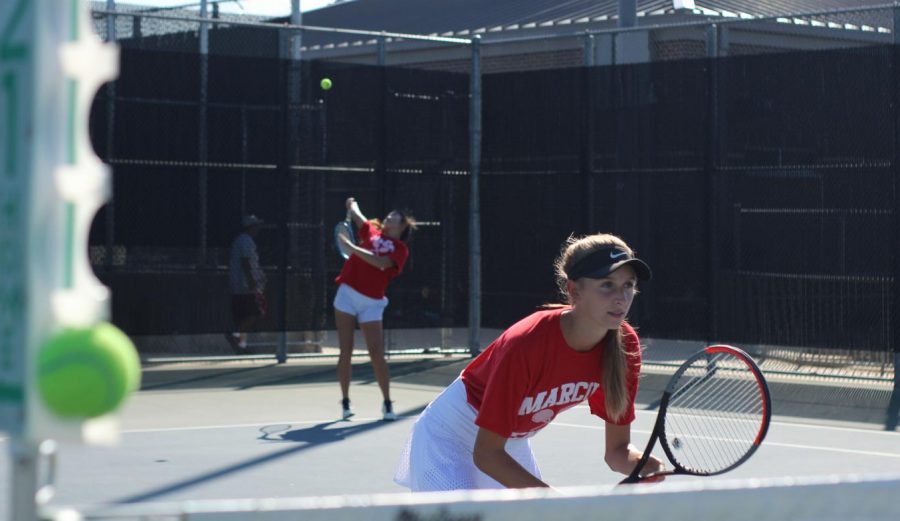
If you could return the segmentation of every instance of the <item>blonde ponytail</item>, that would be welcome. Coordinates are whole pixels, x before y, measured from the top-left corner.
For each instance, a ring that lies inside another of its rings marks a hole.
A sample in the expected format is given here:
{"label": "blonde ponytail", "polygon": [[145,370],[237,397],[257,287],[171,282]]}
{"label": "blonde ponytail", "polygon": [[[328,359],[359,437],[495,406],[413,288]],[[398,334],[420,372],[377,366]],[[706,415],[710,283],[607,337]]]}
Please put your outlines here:
{"label": "blonde ponytail", "polygon": [[627,379],[628,371],[628,354],[625,348],[623,326],[620,326],[604,349],[602,382],[605,394],[605,407],[610,419],[614,421],[620,419],[627,410],[630,404],[629,387]]}

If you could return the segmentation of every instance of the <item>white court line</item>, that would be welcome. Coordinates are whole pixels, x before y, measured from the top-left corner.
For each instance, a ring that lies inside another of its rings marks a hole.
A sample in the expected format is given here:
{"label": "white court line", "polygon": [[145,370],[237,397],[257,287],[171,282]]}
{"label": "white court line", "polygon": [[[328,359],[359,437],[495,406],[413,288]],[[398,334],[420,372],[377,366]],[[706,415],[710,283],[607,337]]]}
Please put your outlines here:
{"label": "white court line", "polygon": [[877,430],[873,430],[861,428],[838,426],[829,426],[812,424],[797,422],[779,421],[777,422],[773,421],[772,424],[801,428],[818,429],[827,428],[831,430],[849,432],[863,432],[871,434],[888,435],[896,436],[899,434],[893,431]]}
{"label": "white court line", "polygon": [[[777,425],[793,427],[800,427],[810,429],[827,429],[837,431],[852,432],[892,436],[896,436],[897,432],[853,427],[808,423],[772,420],[770,425]],[[655,410],[635,410],[636,414],[644,414],[656,416],[659,412]],[[577,405],[571,409],[589,409],[589,405]]]}
{"label": "white court line", "polygon": [[832,452],[838,452],[851,454],[872,456],[885,457],[900,458],[900,453],[888,453],[847,449],[820,447],[805,445],[791,444],[772,442],[764,442],[765,445],[772,445],[781,447],[827,451]]}
{"label": "white court line", "polygon": [[[345,422],[341,420],[328,420],[280,421],[260,423],[215,425],[201,426],[176,427],[158,428],[136,429],[121,430],[119,434],[133,434],[186,431],[205,430],[260,427],[280,425],[303,425],[329,423],[330,422],[337,424],[360,422],[382,421],[380,418],[358,418],[354,417],[354,422]],[[0,442],[8,440],[8,437],[0,437]]]}
{"label": "white court line", "polygon": [[[278,425],[302,425],[332,423],[338,425],[348,424],[349,425],[362,422],[383,421],[381,418],[363,418],[354,416],[353,421],[347,421],[331,419],[327,420],[280,421],[276,421],[260,423],[198,426],[158,428],[137,429],[121,430],[121,434],[132,434],[185,431],[242,428],[271,426]],[[387,423],[399,423],[397,422],[384,422]]]}
{"label": "white court line", "polygon": [[[848,449],[810,445],[806,445],[782,443],[769,441],[762,443],[766,446],[772,446],[788,448],[814,450],[872,456],[900,458],[900,453],[889,453]],[[592,426],[557,422],[553,422],[549,426],[556,426],[598,430],[605,429],[602,425]],[[633,429],[632,433],[649,434],[653,431],[649,430],[643,430]],[[864,431],[867,432],[879,432],[877,431]]]}
{"label": "white court line", "polygon": [[[197,426],[122,430],[121,434],[135,434],[150,433],[243,428],[254,428],[277,425],[304,425],[330,423],[337,425],[365,422],[380,421],[380,418],[372,418],[355,418],[351,423],[333,419],[325,420],[275,421],[256,423]],[[816,446],[810,445],[791,444],[768,441],[764,445],[788,448],[814,450],[881,457],[900,458],[900,454]],[[881,434],[896,435],[896,433],[846,427],[821,426],[798,423],[773,421],[772,425],[783,425],[787,426],[855,432],[863,432],[869,434]],[[555,426],[597,430],[601,430],[605,428],[603,424],[591,425],[572,424],[557,421],[550,424],[550,426]],[[656,411],[635,411],[639,414],[656,415]],[[632,432],[649,435],[651,431],[634,429]],[[586,405],[577,407],[588,408]],[[0,441],[7,441],[4,437]]]}
{"label": "white court line", "polygon": [[[186,431],[259,427],[278,425],[303,425],[327,423],[332,422],[336,425],[363,422],[380,421],[380,418],[360,418],[350,422],[338,420],[275,421],[262,423],[215,425],[195,427],[183,427],[123,430],[121,434],[133,434]],[[814,450],[880,457],[900,458],[900,453],[889,453],[807,445],[793,444],[765,441],[765,445],[785,448]],[[594,425],[585,425],[557,422],[552,422],[550,426],[568,427],[584,429],[601,430],[605,429],[602,424]],[[634,429],[632,432],[649,435],[651,431]],[[822,429],[854,430],[852,429],[823,426]],[[869,433],[875,433],[880,431],[869,431],[862,429],[856,430]],[[637,411],[643,413],[649,413],[649,411]],[[776,425],[781,422],[771,422]]]}
{"label": "white court line", "polygon": [[[848,449],[810,445],[784,443],[768,441],[765,441],[763,445],[787,448],[798,449],[814,450],[880,457],[900,458],[900,453],[890,453]],[[823,425],[819,426],[799,423],[772,421],[770,425],[811,428],[851,432],[857,432],[869,434],[879,434],[896,435],[896,433],[846,427],[836,427]],[[557,422],[553,422],[549,426],[558,426],[597,430],[605,429],[602,424],[596,425],[585,425]],[[653,430],[643,430],[633,429],[632,432],[649,435]],[[656,417],[656,411],[636,411],[637,414],[651,414]]]}
{"label": "white court line", "polygon": [[[216,425],[193,427],[181,427],[123,430],[121,434],[132,434],[222,429],[262,427],[276,425],[302,425],[319,424],[332,422],[336,425],[349,424],[363,422],[380,421],[380,418],[355,418],[353,422],[345,422],[338,420],[274,421],[262,423]],[[807,445],[792,444],[767,441],[764,445],[788,448],[825,451],[861,455],[896,458],[900,458],[900,453],[888,453]],[[776,425],[798,426],[811,428],[873,433],[883,433],[878,431],[842,427],[820,426],[782,422],[771,422]],[[568,427],[586,429],[601,430],[605,428],[603,424],[591,425],[586,425],[558,422],[550,423],[550,426]],[[635,411],[639,414],[657,415],[654,411]],[[636,430],[632,432],[650,435],[650,430]]]}

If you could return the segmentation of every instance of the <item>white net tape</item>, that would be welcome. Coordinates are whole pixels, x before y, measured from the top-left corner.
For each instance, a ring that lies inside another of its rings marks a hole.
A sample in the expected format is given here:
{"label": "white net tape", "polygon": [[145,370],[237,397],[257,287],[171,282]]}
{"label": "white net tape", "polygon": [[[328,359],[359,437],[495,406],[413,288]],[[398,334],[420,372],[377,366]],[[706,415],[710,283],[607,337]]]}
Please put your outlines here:
{"label": "white net tape", "polygon": [[849,520],[880,521],[900,518],[900,502],[896,496],[900,487],[900,474],[728,481],[679,481],[676,477],[663,484],[594,488],[573,488],[556,491],[542,489],[350,496],[203,501],[142,504],[48,511],[44,518],[70,521],[78,519],[164,521],[215,520],[302,521],[559,521],[597,519],[658,520],[679,521],[701,519],[739,521],[845,521]]}

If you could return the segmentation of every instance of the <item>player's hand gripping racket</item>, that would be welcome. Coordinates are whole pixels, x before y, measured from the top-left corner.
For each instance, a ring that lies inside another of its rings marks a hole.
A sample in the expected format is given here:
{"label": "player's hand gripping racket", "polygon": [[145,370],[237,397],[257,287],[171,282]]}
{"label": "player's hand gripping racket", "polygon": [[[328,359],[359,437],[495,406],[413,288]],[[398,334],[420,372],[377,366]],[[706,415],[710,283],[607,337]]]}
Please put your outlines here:
{"label": "player's hand gripping racket", "polygon": [[351,219],[350,211],[348,209],[346,219],[337,223],[334,228],[334,238],[335,246],[340,255],[345,259],[349,258],[351,254],[351,250],[342,239],[342,237],[346,237],[351,243],[355,244],[357,243]]}
{"label": "player's hand gripping racket", "polygon": [[[723,345],[705,347],[682,364],[670,380],[662,396],[654,429],[641,459],[632,473],[619,484],[635,483],[663,475],[682,474],[708,476],[724,473],[742,464],[755,452],[766,436],[771,414],[771,399],[767,384],[758,366],[747,353],[737,348]],[[643,476],[639,475],[651,454],[657,439],[674,469]]]}

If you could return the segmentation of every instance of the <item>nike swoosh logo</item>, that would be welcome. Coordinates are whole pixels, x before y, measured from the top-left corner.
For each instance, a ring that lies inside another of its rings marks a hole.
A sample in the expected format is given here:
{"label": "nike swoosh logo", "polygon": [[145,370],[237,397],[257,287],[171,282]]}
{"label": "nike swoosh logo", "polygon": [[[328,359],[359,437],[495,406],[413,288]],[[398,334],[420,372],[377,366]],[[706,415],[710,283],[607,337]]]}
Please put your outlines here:
{"label": "nike swoosh logo", "polygon": [[621,252],[615,253],[617,252],[611,252],[610,254],[610,258],[615,259],[619,257],[625,256],[628,255],[627,252]]}

